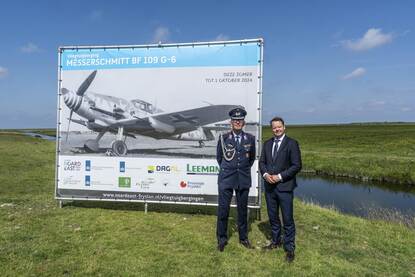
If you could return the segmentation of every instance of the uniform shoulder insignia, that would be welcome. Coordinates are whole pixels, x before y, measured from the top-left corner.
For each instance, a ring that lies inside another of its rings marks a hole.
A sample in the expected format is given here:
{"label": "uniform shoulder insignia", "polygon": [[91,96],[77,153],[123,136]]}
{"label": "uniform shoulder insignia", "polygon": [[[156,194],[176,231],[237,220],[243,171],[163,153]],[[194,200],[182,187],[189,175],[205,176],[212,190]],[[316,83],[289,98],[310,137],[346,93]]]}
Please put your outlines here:
{"label": "uniform shoulder insignia", "polygon": [[253,137],[255,136],[249,133],[246,133],[245,136],[249,139],[255,138]]}

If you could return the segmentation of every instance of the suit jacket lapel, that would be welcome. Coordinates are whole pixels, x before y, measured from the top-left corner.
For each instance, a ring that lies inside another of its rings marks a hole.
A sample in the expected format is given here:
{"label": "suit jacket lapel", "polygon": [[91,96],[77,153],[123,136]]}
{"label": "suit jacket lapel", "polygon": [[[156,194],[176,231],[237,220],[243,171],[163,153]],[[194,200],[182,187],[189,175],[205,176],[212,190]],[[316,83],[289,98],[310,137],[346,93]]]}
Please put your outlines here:
{"label": "suit jacket lapel", "polygon": [[[274,158],[273,161],[275,161],[279,155],[280,152],[281,154],[281,150],[282,150],[286,147],[288,142],[287,143],[288,139],[287,141],[287,136],[285,136],[280,145],[280,147],[279,147],[277,152],[275,156],[274,154]],[[271,154],[272,152],[272,145],[274,144],[271,144]]]}
{"label": "suit jacket lapel", "polygon": [[286,135],[281,143],[277,153],[278,153],[286,147],[288,142],[287,142],[288,140]]}

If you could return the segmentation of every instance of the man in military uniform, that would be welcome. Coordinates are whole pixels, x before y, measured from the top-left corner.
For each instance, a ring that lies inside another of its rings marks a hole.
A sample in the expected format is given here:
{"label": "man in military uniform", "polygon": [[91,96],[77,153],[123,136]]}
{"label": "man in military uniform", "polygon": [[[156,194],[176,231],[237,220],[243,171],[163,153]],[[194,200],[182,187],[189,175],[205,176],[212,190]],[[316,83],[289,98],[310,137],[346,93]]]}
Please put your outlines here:
{"label": "man in military uniform", "polygon": [[253,135],[246,133],[242,130],[245,124],[244,120],[247,113],[243,108],[235,108],[229,112],[231,119],[231,131],[220,136],[217,146],[217,159],[220,169],[218,180],[218,189],[219,193],[217,221],[217,232],[218,250],[222,252],[227,244],[228,237],[227,233],[228,221],[231,200],[233,195],[233,191],[235,191],[237,205],[239,241],[242,245],[248,249],[252,247],[247,235],[248,229],[247,219],[248,205],[248,195],[251,184],[251,167],[255,160],[255,138]]}

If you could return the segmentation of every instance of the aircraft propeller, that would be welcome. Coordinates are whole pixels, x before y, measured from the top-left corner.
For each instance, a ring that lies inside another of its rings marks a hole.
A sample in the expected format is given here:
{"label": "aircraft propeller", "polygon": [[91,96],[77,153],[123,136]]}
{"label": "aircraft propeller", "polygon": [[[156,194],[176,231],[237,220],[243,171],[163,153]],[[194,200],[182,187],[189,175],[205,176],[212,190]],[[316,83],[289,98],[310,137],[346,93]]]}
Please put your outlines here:
{"label": "aircraft propeller", "polygon": [[[76,95],[81,97],[80,99],[80,103],[82,103],[83,97],[85,93],[91,84],[95,77],[97,73],[97,70],[94,70],[83,82],[79,87],[77,91],[76,90]],[[66,140],[65,140],[67,143],[69,133],[71,118],[72,120],[73,111],[75,110],[71,109],[70,112],[68,125],[66,135]]]}
{"label": "aircraft propeller", "polygon": [[84,94],[87,90],[91,84],[95,77],[97,73],[97,70],[94,70],[80,86],[77,91],[76,94],[79,96],[83,97]]}

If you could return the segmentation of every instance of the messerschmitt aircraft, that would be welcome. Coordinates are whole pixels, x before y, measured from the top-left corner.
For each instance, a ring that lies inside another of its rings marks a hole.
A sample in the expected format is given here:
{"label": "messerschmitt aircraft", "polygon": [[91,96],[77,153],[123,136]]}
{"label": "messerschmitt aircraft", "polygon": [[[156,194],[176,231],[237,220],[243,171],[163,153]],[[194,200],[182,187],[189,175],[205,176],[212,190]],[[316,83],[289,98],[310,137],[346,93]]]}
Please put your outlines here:
{"label": "messerschmitt aircraft", "polygon": [[[173,112],[165,112],[149,103],[139,99],[129,101],[121,98],[87,91],[97,74],[97,69],[87,77],[75,92],[65,88],[61,88],[61,92],[64,102],[70,111],[68,122],[66,137],[67,142],[70,129],[70,122],[74,122],[82,125],[93,131],[98,133],[96,139],[90,139],[84,142],[84,149],[89,152],[99,152],[99,141],[107,132],[117,134],[116,138],[111,145],[111,150],[114,155],[126,155],[128,151],[125,141],[127,136],[135,138],[139,135],[160,139],[199,141],[200,148],[204,146],[204,142],[215,139],[213,131],[225,130],[223,127],[218,127],[211,124],[222,121],[228,118],[228,112],[232,109],[241,106],[233,105],[210,105],[192,109]],[[82,119],[73,119],[72,116],[74,112],[79,115]]]}

